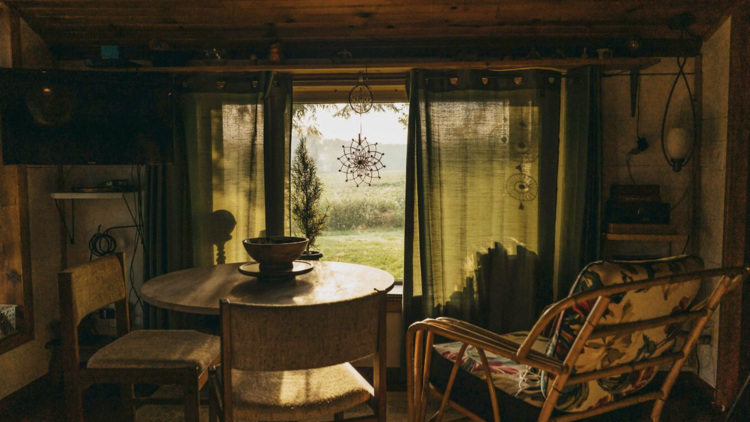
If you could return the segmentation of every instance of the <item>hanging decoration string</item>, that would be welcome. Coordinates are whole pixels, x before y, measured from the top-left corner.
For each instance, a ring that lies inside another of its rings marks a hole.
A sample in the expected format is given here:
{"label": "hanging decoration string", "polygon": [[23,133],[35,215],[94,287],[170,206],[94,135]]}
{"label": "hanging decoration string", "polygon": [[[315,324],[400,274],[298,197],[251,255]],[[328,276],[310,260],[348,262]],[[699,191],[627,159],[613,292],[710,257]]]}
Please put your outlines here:
{"label": "hanging decoration string", "polygon": [[358,188],[364,182],[370,187],[373,179],[381,179],[380,170],[386,168],[382,161],[383,153],[377,150],[377,143],[370,144],[363,135],[362,115],[370,111],[373,105],[372,93],[365,81],[365,77],[361,73],[359,81],[349,93],[349,104],[353,111],[359,114],[360,128],[357,140],[352,139],[349,146],[342,146],[343,155],[337,158],[341,165],[339,172],[345,173],[346,181],[353,181]]}
{"label": "hanging decoration string", "polygon": [[[677,57],[677,64],[679,69],[671,88],[666,105],[662,121],[661,132],[661,141],[662,151],[665,159],[675,172],[678,172],[689,162],[693,155],[697,141],[697,132],[698,128],[694,97],[685,73],[684,68],[687,61],[687,57]],[[679,80],[683,79],[688,95],[691,109],[693,128],[693,134],[690,149],[684,158],[680,157],[670,157],[667,151],[665,135],[666,122],[672,98]]]}

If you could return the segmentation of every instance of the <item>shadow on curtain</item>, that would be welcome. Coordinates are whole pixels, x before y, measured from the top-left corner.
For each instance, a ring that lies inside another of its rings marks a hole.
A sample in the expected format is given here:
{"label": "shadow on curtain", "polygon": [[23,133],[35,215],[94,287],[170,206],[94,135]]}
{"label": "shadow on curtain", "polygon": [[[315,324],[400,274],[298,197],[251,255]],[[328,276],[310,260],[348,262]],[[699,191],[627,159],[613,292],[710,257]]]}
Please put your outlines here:
{"label": "shadow on curtain", "polygon": [[273,81],[268,81],[269,74],[254,75],[233,75],[229,77],[200,76],[187,81],[187,86],[181,100],[184,122],[191,203],[193,262],[195,266],[200,266],[247,261],[247,255],[241,243],[244,238],[266,235],[282,235],[288,231],[288,220],[285,216],[288,202],[291,99],[291,79],[275,76]]}
{"label": "shadow on curtain", "polygon": [[[179,104],[176,108],[175,151],[174,163],[147,167],[146,202],[146,279],[162,274],[192,267],[247,261],[247,255],[241,243],[242,239],[263,235],[283,235],[289,232],[289,164],[291,137],[292,81],[290,76],[271,73],[256,74],[196,75],[181,81]],[[158,313],[160,321],[149,325],[162,327],[174,325],[168,322],[175,316]]]}
{"label": "shadow on curtain", "polygon": [[411,75],[407,164],[404,305],[405,325],[425,317],[450,316],[466,320],[500,332],[530,328],[541,309],[552,299],[561,74],[543,70],[508,72],[479,71],[433,72],[414,70]]}

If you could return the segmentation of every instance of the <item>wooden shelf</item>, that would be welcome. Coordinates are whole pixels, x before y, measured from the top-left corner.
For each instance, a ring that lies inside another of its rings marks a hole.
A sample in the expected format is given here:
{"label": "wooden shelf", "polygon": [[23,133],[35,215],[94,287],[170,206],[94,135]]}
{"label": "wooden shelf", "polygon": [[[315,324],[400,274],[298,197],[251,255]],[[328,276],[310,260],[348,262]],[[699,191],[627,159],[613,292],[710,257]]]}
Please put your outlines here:
{"label": "wooden shelf", "polygon": [[605,240],[616,241],[650,242],[683,242],[687,240],[687,235],[675,234],[630,234],[608,233],[604,233]]}
{"label": "wooden shelf", "polygon": [[54,199],[120,199],[127,194],[134,193],[136,192],[127,192],[63,192],[51,193],[50,196]]}
{"label": "wooden shelf", "polygon": [[375,61],[348,62],[340,64],[333,64],[328,60],[300,60],[296,62],[289,61],[283,64],[262,63],[252,64],[236,62],[221,66],[150,67],[119,69],[95,69],[76,66],[64,66],[60,69],[69,69],[108,72],[122,72],[133,73],[152,72],[175,73],[233,73],[274,71],[299,75],[356,74],[363,72],[366,65],[368,74],[398,73],[406,74],[413,69],[444,70],[470,69],[487,70],[516,70],[537,68],[555,70],[566,70],[590,65],[601,66],[604,71],[618,71],[643,70],[661,62],[659,58],[646,57],[642,58],[583,59],[575,58],[524,60],[455,61],[398,61],[394,60],[381,62]]}

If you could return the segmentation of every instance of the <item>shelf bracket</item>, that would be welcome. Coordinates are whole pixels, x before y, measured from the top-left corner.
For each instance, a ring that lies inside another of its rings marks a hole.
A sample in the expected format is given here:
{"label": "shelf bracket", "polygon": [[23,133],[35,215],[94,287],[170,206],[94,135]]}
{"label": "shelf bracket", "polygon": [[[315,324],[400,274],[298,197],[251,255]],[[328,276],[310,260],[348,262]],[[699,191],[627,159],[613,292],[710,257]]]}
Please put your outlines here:
{"label": "shelf bracket", "polygon": [[55,198],[55,202],[60,218],[60,220],[63,226],[68,238],[70,244],[73,245],[75,244],[75,200],[71,198],[71,225],[69,230],[65,216],[64,208],[65,204],[63,198],[63,208],[60,207],[60,200]]}

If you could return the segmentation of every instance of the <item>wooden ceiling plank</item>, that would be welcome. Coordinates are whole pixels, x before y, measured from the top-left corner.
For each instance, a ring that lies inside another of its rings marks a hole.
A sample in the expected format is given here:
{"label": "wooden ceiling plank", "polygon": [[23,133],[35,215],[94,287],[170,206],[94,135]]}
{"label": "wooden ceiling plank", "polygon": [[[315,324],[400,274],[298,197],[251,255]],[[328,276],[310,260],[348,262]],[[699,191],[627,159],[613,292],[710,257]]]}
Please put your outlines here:
{"label": "wooden ceiling plank", "polygon": [[[563,4],[558,0],[511,0],[486,2],[461,0],[279,0],[6,0],[7,4],[18,11],[48,44],[58,46],[71,45],[92,48],[104,42],[143,48],[154,38],[194,48],[206,45],[216,46],[245,43],[266,43],[274,39],[287,43],[310,42],[388,41],[395,42],[423,39],[445,40],[454,39],[469,43],[478,39],[525,39],[538,40],[558,38],[575,39],[621,39],[630,37],[676,39],[680,34],[667,28],[667,21],[677,13],[691,12],[696,14],[697,22],[690,30],[699,36],[710,30],[721,17],[712,0],[614,0],[573,0]],[[716,0],[723,4],[731,0]]]}

